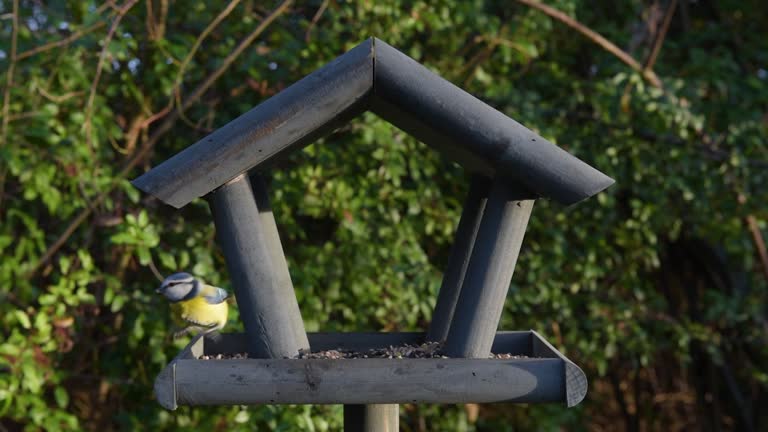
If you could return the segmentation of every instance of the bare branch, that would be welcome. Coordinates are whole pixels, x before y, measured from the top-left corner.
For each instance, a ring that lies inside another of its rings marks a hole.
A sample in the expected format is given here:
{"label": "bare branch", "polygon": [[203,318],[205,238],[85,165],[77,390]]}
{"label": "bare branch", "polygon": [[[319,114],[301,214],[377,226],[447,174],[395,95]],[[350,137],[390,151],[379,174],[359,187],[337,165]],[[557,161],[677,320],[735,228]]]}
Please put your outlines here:
{"label": "bare branch", "polygon": [[38,87],[38,91],[42,96],[51,101],[57,104],[61,104],[72,98],[81,96],[85,92],[79,91],[69,92],[63,95],[55,95],[50,93],[42,87]]}
{"label": "bare branch", "polygon": [[[644,63],[643,70],[646,71],[652,71],[665,38],[677,5],[677,0],[672,0],[670,4],[667,8],[660,28],[656,29],[654,39],[651,50]],[[622,108],[625,112],[629,110],[630,96],[632,90],[634,86],[634,82],[630,80],[625,86],[624,91],[620,100]]]}
{"label": "bare branch", "polygon": [[618,58],[634,70],[639,73],[652,85],[658,88],[662,88],[662,83],[656,74],[651,70],[646,70],[630,55],[598,33],[582,24],[576,20],[562,12],[556,9],[533,0],[515,0],[521,3],[538,10],[576,30],[595,43]]}
{"label": "bare branch", "polygon": [[120,22],[125,15],[139,0],[128,0],[118,11],[105,39],[97,64],[96,75],[92,83],[86,107],[84,126],[86,141],[92,153],[94,150],[91,141],[91,136],[92,124],[91,120],[96,91],[102,71],[105,57],[112,38]]}
{"label": "bare branch", "polygon": [[[759,257],[763,273],[768,281],[768,248],[766,248],[766,244],[761,232],[758,222],[754,215],[748,214],[745,218],[745,222],[750,232],[754,246]],[[742,206],[746,203],[747,199],[744,194],[738,193],[737,200]]]}
{"label": "bare branch", "polygon": [[661,27],[657,33],[654,41],[652,49],[644,65],[644,71],[650,71],[655,64],[664,41],[673,16],[675,12],[677,4],[677,0],[672,0],[665,13]]}
{"label": "bare branch", "polygon": [[[179,117],[179,110],[173,110],[151,135],[128,163],[115,176],[109,186],[92,200],[87,207],[80,212],[69,224],[62,234],[49,246],[41,258],[27,274],[26,278],[31,278],[53,257],[80,225],[84,222],[97,206],[101,204],[111,192],[150,152],[163,135],[171,129]],[[183,109],[187,108],[198,101],[203,95],[271,23],[286,11],[293,0],[285,0],[277,7],[247,36],[239,44],[224,60],[220,66],[199,85],[183,103]],[[155,115],[149,119],[160,118]]]}
{"label": "bare branch", "polygon": [[[10,94],[13,83],[15,68],[17,60],[17,46],[19,23],[19,4],[18,0],[14,0],[12,7],[12,34],[11,39],[10,62],[7,71],[6,85],[4,90],[2,112],[2,128],[0,132],[0,148],[4,147],[7,143],[8,131],[8,127],[10,119]],[[2,203],[4,196],[5,179],[7,171],[6,164],[3,164],[0,168],[0,203]],[[0,210],[2,207],[0,204]]]}
{"label": "bare branch", "polygon": [[17,59],[22,60],[43,52],[59,47],[65,46],[87,34],[96,30],[106,25],[106,22],[100,21],[93,25],[73,33],[65,38],[57,41],[50,42],[23,52],[18,55]]}
{"label": "bare branch", "polygon": [[305,42],[309,43],[310,41],[312,31],[328,6],[330,0],[324,0],[316,12],[311,21],[306,31],[305,36]]}
{"label": "bare branch", "polygon": [[749,215],[745,218],[751,233],[753,242],[759,255],[762,267],[763,273],[768,281],[768,250],[756,219],[754,215]]}
{"label": "bare branch", "polygon": [[233,10],[239,4],[240,0],[232,0],[227,6],[202,32],[195,41],[190,51],[183,60],[177,73],[176,79],[174,83],[174,94],[170,102],[172,106],[174,98],[178,101],[178,105],[179,115],[186,120],[184,113],[184,107],[181,101],[181,83],[187,67],[204,40]]}

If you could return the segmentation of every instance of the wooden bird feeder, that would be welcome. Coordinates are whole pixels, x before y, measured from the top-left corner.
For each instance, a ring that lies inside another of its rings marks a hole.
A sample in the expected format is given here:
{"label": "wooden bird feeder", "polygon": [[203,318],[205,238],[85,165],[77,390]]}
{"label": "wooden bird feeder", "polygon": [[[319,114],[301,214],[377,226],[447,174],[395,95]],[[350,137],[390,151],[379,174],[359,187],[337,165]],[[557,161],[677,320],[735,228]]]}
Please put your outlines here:
{"label": "wooden bird feeder", "polygon": [[[426,403],[559,402],[573,407],[585,397],[588,384],[584,373],[536,332],[497,332],[502,309],[534,201],[541,196],[568,205],[584,200],[611,185],[613,180],[488,105],[426,69],[422,65],[379,39],[371,38],[134,180],[134,186],[179,209],[199,196],[208,199],[246,333],[196,337],[159,375],[154,386],[160,404],[170,410],[182,405],[301,404],[345,404],[345,427],[351,430],[397,430],[397,403]],[[378,333],[306,334],[265,186],[261,178],[270,163],[315,141],[368,109],[462,165],[473,176],[430,327],[426,333]],[[442,341],[449,358],[415,359],[296,359],[301,350],[365,349],[426,341]],[[249,359],[201,360],[202,355],[249,353]],[[490,359],[491,349],[526,358]]]}

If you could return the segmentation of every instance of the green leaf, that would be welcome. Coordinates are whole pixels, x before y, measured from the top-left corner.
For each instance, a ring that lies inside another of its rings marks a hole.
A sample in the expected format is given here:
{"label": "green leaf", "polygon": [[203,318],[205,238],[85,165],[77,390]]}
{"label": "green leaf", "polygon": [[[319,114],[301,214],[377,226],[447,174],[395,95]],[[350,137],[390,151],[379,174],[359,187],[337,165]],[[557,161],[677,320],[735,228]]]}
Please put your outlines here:
{"label": "green leaf", "polygon": [[16,318],[19,323],[22,327],[26,329],[30,329],[31,327],[31,322],[28,315],[23,311],[18,309],[13,311]]}
{"label": "green leaf", "polygon": [[57,405],[61,408],[66,408],[69,403],[69,395],[63,387],[56,387],[54,390],[54,395]]}

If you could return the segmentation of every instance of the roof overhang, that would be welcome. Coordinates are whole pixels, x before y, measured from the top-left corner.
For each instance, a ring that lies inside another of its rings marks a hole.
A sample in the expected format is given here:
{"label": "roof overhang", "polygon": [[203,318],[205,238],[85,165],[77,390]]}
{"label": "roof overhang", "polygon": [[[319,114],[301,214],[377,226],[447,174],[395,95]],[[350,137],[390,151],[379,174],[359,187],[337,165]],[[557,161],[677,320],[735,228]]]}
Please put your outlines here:
{"label": "roof overhang", "polygon": [[471,172],[504,179],[525,187],[537,195],[566,204],[572,204],[594,195],[614,183],[612,179],[502,113],[432,72],[414,60],[379,39],[371,38],[132,181],[134,186],[177,208],[183,207],[195,198],[204,196],[241,174],[265,166],[286,153],[302,148],[367,110],[371,111],[457,162]]}

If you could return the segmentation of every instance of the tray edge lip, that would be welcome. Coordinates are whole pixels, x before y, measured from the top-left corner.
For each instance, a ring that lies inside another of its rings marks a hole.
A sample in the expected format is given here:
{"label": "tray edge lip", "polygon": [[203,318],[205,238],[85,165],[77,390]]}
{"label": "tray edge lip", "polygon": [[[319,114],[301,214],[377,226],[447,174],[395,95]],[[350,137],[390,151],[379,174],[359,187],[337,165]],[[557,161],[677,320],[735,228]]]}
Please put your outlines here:
{"label": "tray edge lip", "polygon": [[581,368],[569,359],[552,345],[542,336],[534,330],[530,330],[533,336],[541,343],[553,354],[559,358],[564,362],[563,376],[565,393],[564,399],[568,408],[574,407],[584,400],[588,391],[588,381],[586,375]]}
{"label": "tray edge lip", "polygon": [[[548,355],[536,357],[503,359],[423,358],[383,359],[340,359],[344,360],[371,360],[421,363],[425,361],[437,361],[462,363],[487,362],[503,364],[528,363],[550,359],[556,359],[563,362],[563,386],[565,394],[563,400],[569,408],[578,405],[586,396],[588,385],[586,375],[581,368],[571,361],[537,332],[533,329],[526,331],[500,331],[496,333],[527,333],[531,334],[534,355],[536,350],[534,340],[538,342]],[[157,399],[161,406],[169,410],[174,410],[178,408],[178,396],[176,386],[176,368],[180,363],[188,361],[202,361],[199,357],[203,354],[206,337],[218,337],[201,334],[194,337],[179,353],[157,376],[154,383],[154,389]],[[335,362],[339,359],[205,359],[216,364],[247,361],[256,366],[268,363],[287,364],[292,361],[296,365],[323,362]],[[344,332],[322,332],[326,334],[331,333],[344,334]],[[420,333],[418,332],[401,332],[405,333]],[[364,333],[362,332],[348,332],[352,333]]]}

